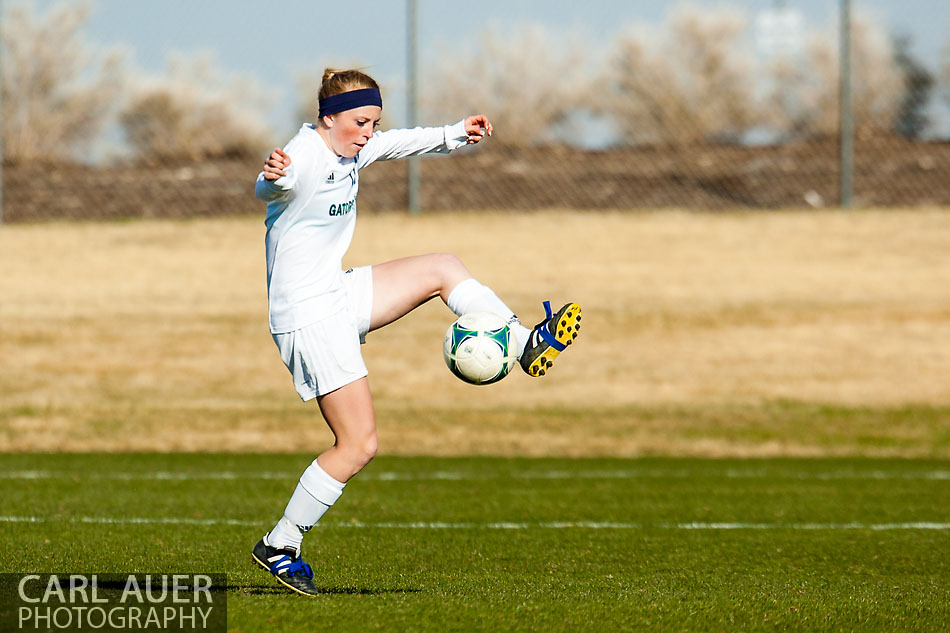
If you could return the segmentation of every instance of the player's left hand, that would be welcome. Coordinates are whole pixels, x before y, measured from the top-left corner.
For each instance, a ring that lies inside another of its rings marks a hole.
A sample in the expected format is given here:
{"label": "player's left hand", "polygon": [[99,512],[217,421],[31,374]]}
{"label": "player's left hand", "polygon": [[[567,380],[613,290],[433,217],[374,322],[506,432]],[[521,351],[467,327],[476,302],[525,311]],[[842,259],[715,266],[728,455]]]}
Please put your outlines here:
{"label": "player's left hand", "polygon": [[467,117],[464,121],[464,125],[467,135],[467,140],[468,144],[476,144],[486,136],[491,136],[493,129],[490,121],[483,115],[479,114]]}

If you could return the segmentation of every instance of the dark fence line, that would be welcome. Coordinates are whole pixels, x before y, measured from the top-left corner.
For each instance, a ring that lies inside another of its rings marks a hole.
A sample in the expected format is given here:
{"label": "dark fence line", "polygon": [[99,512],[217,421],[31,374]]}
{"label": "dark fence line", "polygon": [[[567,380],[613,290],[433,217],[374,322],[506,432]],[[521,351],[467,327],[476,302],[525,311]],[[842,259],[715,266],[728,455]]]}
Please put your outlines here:
{"label": "dark fence line", "polygon": [[[702,145],[680,148],[642,148],[589,151],[560,146],[528,148],[482,147],[462,151],[450,157],[426,157],[421,160],[421,204],[423,210],[516,209],[574,208],[579,209],[648,209],[673,207],[700,210],[765,209],[837,206],[839,199],[838,144],[830,141],[770,146]],[[261,160],[224,160],[160,166],[5,165],[3,172],[4,223],[69,219],[180,218],[263,214],[263,205],[253,197],[253,185]],[[950,142],[916,142],[889,137],[856,141],[855,206],[886,207],[950,205]],[[361,173],[359,208],[362,213],[407,209],[407,161],[375,163]]]}

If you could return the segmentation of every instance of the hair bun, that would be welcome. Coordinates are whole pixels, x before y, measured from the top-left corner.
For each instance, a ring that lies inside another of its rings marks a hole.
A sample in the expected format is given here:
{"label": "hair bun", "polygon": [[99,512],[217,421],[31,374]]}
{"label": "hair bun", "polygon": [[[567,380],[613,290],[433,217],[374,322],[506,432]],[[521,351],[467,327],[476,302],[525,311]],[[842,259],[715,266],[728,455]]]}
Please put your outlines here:
{"label": "hair bun", "polygon": [[370,76],[357,69],[341,70],[330,68],[326,68],[324,72],[318,96],[318,99],[323,99],[341,93],[359,89],[369,88],[379,90],[377,82]]}

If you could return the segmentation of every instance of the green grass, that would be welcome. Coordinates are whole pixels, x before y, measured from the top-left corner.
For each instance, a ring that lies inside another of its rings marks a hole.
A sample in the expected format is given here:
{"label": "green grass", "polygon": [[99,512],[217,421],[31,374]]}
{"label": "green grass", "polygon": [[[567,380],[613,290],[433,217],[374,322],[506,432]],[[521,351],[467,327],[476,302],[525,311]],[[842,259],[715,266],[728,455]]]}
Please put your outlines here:
{"label": "green grass", "polygon": [[[330,631],[939,631],[950,621],[950,461],[859,459],[793,460],[408,458],[379,458],[347,486],[346,493],[304,544],[325,594],[310,599],[285,593],[250,562],[249,549],[277,517],[310,457],[224,454],[16,454],[0,456],[0,498],[4,499],[0,572],[228,572],[228,628],[235,631],[309,630]],[[176,523],[100,523],[102,518],[172,518]],[[10,521],[9,517],[34,517],[36,522]]]}

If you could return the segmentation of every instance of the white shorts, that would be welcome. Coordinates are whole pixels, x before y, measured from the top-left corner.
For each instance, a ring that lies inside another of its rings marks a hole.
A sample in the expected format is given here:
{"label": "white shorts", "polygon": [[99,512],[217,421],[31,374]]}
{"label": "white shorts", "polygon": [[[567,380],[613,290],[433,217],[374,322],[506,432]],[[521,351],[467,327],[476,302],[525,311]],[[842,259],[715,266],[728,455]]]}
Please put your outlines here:
{"label": "white shorts", "polygon": [[360,344],[364,342],[369,329],[372,306],[372,275],[370,265],[349,270],[344,274],[347,302],[345,309],[331,316],[292,332],[272,334],[283,361],[292,375],[295,388],[302,400],[306,401],[330,392],[366,376],[368,372],[360,352]]}

